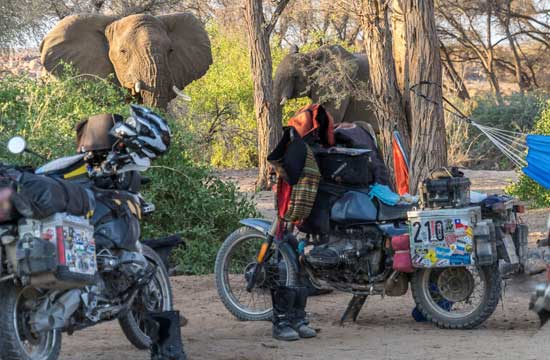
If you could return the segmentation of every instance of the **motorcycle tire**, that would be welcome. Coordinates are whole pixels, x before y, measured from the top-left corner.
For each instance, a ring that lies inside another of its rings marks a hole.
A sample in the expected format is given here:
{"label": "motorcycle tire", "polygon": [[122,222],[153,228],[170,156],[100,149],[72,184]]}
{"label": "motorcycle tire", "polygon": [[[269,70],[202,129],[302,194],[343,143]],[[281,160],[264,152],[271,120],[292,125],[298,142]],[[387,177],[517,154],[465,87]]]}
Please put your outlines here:
{"label": "motorcycle tire", "polygon": [[[62,336],[60,330],[53,330],[40,334],[37,338],[36,334],[31,333],[29,328],[26,332],[24,327],[28,325],[28,317],[21,314],[19,309],[27,303],[23,298],[34,294],[38,294],[38,290],[30,287],[25,288],[17,287],[13,283],[8,281],[0,284],[0,347],[1,351],[0,358],[3,360],[32,360],[36,359],[47,360],[57,360],[61,351]],[[19,323],[19,316],[23,317],[23,323]],[[27,346],[37,347],[36,352]],[[27,334],[19,334],[24,331]],[[29,337],[33,337],[29,341]]]}
{"label": "motorcycle tire", "polygon": [[[138,321],[132,311],[130,311],[118,319],[123,332],[132,345],[138,349],[143,350],[149,349],[151,345],[151,340],[142,328],[145,328],[144,316],[142,321]],[[163,299],[162,309],[158,309],[158,311],[169,311],[173,310],[173,296],[168,273],[164,265],[162,260],[156,252],[146,245],[143,245],[143,253],[146,258],[157,266],[157,274],[155,274],[155,278],[163,288]]]}
{"label": "motorcycle tire", "polygon": [[[259,231],[249,227],[241,227],[235,231],[226,238],[218,252],[215,265],[215,275],[217,291],[221,300],[228,311],[238,319],[244,321],[269,321],[272,317],[272,306],[266,305],[265,309],[254,311],[239,303],[237,298],[231,289],[227,274],[228,258],[234,248],[242,242],[249,240],[266,240],[266,235]],[[296,269],[292,264],[292,258],[291,251],[288,244],[283,243],[279,248],[283,259],[286,272],[286,286],[292,286],[298,283],[298,273]],[[267,304],[271,304],[270,296]]]}
{"label": "motorcycle tire", "polygon": [[492,315],[496,308],[501,296],[502,282],[497,264],[486,266],[480,266],[476,268],[480,279],[484,282],[484,287],[479,304],[471,311],[463,315],[451,315],[450,310],[454,305],[451,301],[447,301],[447,309],[432,298],[430,294],[433,290],[430,290],[430,277],[432,271],[436,271],[441,269],[425,269],[417,270],[413,275],[411,281],[411,287],[414,300],[418,311],[429,321],[430,321],[440,328],[449,329],[469,329],[476,328],[484,322]]}

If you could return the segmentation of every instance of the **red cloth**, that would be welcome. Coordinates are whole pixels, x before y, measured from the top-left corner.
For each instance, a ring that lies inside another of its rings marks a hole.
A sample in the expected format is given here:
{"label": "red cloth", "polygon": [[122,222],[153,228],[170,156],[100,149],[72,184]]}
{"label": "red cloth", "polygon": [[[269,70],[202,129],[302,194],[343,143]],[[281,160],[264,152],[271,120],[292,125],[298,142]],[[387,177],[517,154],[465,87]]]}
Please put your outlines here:
{"label": "red cloth", "polygon": [[277,209],[279,218],[283,218],[287,211],[290,201],[292,190],[292,186],[290,185],[280,178],[279,178],[277,186],[276,199],[277,197]]}
{"label": "red cloth", "polygon": [[[289,121],[287,125],[294,127],[298,132],[302,138],[315,131],[318,131],[318,136],[322,144],[327,147],[334,146],[335,142],[334,135],[334,122],[332,117],[328,111],[318,104],[313,104],[302,107]],[[320,116],[324,112],[327,117]]]}
{"label": "red cloth", "polygon": [[396,188],[397,192],[401,195],[409,193],[409,172],[408,167],[406,163],[404,155],[400,147],[395,140],[392,143],[392,149],[394,165],[394,170],[396,182]]}

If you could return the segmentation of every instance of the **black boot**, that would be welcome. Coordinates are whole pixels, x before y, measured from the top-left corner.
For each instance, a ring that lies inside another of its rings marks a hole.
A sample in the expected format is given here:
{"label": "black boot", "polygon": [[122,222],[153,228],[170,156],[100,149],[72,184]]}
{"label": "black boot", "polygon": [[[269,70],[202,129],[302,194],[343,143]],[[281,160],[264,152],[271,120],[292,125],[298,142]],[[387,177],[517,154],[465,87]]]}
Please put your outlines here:
{"label": "black boot", "polygon": [[152,313],[148,314],[146,320],[147,332],[151,339],[151,360],[186,360],[186,356],[184,352],[181,338],[180,323],[180,316],[178,311],[166,311],[168,312]]}
{"label": "black boot", "polygon": [[294,330],[298,333],[301,338],[314,338],[317,334],[314,328],[309,327],[309,322],[306,316],[307,315],[305,310],[307,303],[307,299],[309,291],[308,287],[296,287],[294,289],[295,293],[294,312],[292,319],[292,326]]}
{"label": "black boot", "polygon": [[273,325],[272,334],[275,339],[285,341],[294,341],[299,339],[300,337],[297,331],[292,328],[292,318],[293,308],[296,296],[295,290],[285,287],[278,287],[271,290],[273,309],[273,315],[272,319]]}

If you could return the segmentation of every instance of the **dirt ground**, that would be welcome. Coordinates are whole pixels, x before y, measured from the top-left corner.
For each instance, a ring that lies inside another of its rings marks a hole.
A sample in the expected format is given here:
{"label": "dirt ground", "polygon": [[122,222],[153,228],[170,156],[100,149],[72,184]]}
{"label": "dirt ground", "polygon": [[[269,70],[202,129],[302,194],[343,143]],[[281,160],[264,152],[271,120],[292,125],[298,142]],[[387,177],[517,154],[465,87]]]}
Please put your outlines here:
{"label": "dirt ground", "polygon": [[[351,295],[337,293],[311,298],[308,308],[313,326],[319,329],[319,337],[310,340],[288,343],[273,341],[269,322],[240,322],[228,313],[218,298],[212,276],[172,277],[176,308],[184,313],[190,322],[182,330],[184,342],[190,359],[234,360],[298,359],[454,359],[550,359],[550,325],[539,330],[537,317],[527,309],[528,300],[534,285],[539,279],[519,279],[507,281],[503,300],[492,317],[482,326],[475,330],[441,330],[428,323],[416,323],[410,315],[413,305],[411,294],[403,297],[369,298],[356,323],[340,326],[337,321],[347,305]],[[116,323],[109,323],[74,334],[71,338],[65,335],[61,360],[131,360],[149,359],[148,353],[134,350],[124,337]],[[502,192],[503,187],[515,179],[516,175],[512,172],[486,171],[470,171],[466,174],[473,180],[473,189],[489,193]],[[531,232],[530,241],[542,238],[549,209],[530,211],[523,218],[529,224]],[[253,190],[253,171],[223,173],[224,178],[238,180],[244,193]],[[260,193],[255,196],[261,210],[268,210],[273,202],[270,193]]]}

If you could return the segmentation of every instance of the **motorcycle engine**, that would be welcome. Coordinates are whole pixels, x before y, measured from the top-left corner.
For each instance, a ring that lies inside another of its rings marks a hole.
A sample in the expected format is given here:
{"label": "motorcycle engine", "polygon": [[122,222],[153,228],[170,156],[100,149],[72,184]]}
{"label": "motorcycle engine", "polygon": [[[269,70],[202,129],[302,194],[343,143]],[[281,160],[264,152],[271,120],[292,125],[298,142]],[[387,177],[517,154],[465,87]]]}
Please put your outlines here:
{"label": "motorcycle engine", "polygon": [[321,245],[316,245],[310,252],[306,254],[306,260],[313,269],[318,277],[326,281],[364,284],[368,283],[369,278],[377,275],[381,272],[383,256],[383,237],[378,229],[366,226],[350,228],[330,234],[326,243]]}
{"label": "motorcycle engine", "polygon": [[141,253],[119,250],[114,257],[109,251],[107,254],[98,254],[98,263],[101,275],[105,283],[107,291],[111,297],[115,297],[125,292],[135,285],[139,280],[145,276],[148,269],[148,261]]}

